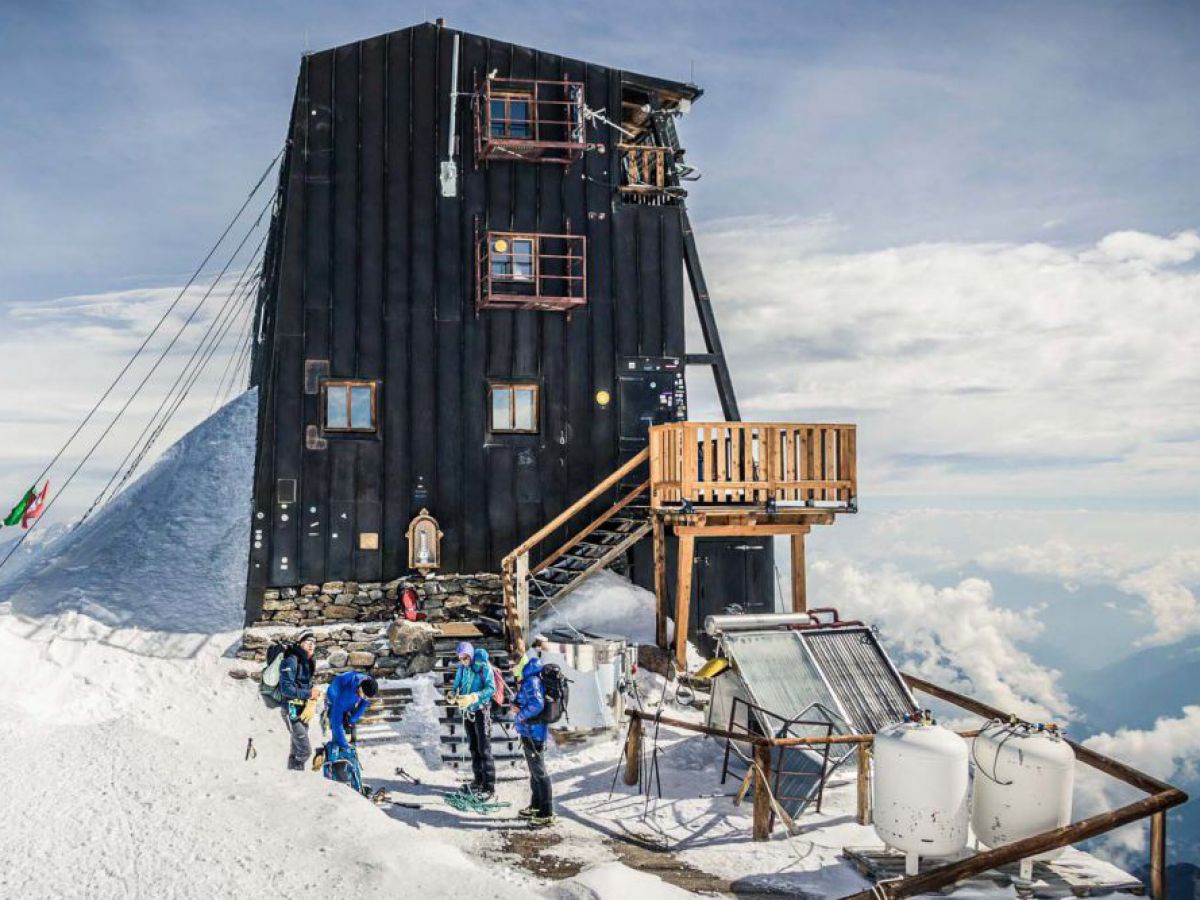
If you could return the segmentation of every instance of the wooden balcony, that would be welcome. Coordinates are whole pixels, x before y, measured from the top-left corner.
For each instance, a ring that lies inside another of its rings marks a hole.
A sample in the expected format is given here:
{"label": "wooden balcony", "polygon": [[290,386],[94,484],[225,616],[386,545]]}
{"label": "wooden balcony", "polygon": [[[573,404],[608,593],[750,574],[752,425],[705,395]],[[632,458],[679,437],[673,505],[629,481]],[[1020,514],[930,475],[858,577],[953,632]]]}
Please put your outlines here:
{"label": "wooden balcony", "polygon": [[656,511],[691,507],[763,507],[769,504],[781,511],[835,513],[857,511],[856,450],[856,426],[845,424],[811,424],[722,422],[712,423],[682,422],[653,426],[650,430],[650,466],[651,506]]}

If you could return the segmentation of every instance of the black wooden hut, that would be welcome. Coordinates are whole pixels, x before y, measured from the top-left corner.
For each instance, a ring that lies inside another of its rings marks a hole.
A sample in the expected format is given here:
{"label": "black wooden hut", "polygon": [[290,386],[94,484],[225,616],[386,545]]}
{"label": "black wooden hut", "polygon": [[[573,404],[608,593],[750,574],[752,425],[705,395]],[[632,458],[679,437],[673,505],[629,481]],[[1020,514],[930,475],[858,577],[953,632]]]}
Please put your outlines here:
{"label": "black wooden hut", "polygon": [[[673,123],[702,93],[696,86],[627,72],[450,29],[429,23],[305,56],[301,62],[259,304],[252,382],[259,387],[259,419],[247,601],[248,620],[260,612],[263,589],[335,580],[382,581],[408,572],[407,527],[424,508],[441,524],[443,572],[496,571],[505,554],[647,443],[647,424],[686,418],[685,368],[690,362],[715,373],[727,420],[738,415],[683,203],[689,174]],[[691,278],[707,346],[690,357],[685,342],[685,270]],[[770,551],[760,542],[750,564],[759,594],[772,589]],[[731,584],[745,578],[746,540],[730,542]],[[639,567],[638,580],[649,583],[648,565]]]}

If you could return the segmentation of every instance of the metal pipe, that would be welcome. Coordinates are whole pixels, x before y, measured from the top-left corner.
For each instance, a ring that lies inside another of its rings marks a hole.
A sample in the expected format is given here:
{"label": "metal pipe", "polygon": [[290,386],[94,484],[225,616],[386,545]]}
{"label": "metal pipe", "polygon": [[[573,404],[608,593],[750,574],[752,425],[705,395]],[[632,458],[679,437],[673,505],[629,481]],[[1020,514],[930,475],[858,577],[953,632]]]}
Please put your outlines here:
{"label": "metal pipe", "polygon": [[707,616],[705,620],[705,631],[711,637],[715,637],[722,632],[730,632],[768,629],[811,624],[813,620],[808,613],[786,613],[782,614],[720,615]]}

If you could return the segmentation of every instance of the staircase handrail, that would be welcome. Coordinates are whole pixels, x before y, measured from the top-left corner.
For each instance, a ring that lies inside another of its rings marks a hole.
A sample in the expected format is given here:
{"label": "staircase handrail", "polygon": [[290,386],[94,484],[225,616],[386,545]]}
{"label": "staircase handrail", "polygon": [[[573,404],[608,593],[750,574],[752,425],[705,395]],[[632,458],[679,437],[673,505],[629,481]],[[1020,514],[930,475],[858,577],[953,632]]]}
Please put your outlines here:
{"label": "staircase handrail", "polygon": [[535,547],[608,490],[617,484],[620,480],[649,459],[650,450],[648,446],[641,451],[592,488],[502,559],[502,566],[511,567],[518,558]]}
{"label": "staircase handrail", "polygon": [[641,495],[648,492],[650,484],[649,478],[628,493],[619,501],[608,509],[568,540],[531,570],[531,575],[535,575],[549,566],[560,558],[569,550],[587,537]]}

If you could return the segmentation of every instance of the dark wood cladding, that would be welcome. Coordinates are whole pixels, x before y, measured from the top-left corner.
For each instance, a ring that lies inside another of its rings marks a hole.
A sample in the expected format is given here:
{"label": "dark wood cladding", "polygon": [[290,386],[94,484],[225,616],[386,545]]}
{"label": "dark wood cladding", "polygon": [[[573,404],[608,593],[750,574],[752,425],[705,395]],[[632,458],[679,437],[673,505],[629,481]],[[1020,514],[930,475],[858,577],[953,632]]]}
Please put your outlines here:
{"label": "dark wood cladding", "polygon": [[[458,196],[441,197],[438,168],[446,153],[453,38],[460,34],[459,91],[465,94],[491,69],[513,78],[567,79],[582,82],[589,107],[621,110],[623,72],[427,24],[309,55],[302,60],[261,304],[262,339],[253,365],[260,405],[247,613],[256,616],[263,588],[333,580],[379,580],[406,572],[405,530],[412,516],[426,506],[444,530],[443,570],[463,572],[497,570],[501,557],[618,465],[618,409],[596,404],[599,389],[616,396],[616,361],[624,356],[684,357],[682,224],[678,207],[622,205],[618,192],[618,131],[589,125],[589,138],[605,145],[569,166],[495,161],[476,167],[469,100],[460,96],[457,109]],[[476,229],[583,234],[587,240],[588,303],[570,313],[474,309],[474,235]],[[378,382],[378,431],[374,434],[328,434],[306,442],[306,430],[321,423],[320,393],[305,391],[306,362],[328,361],[328,378]],[[534,382],[541,386],[540,434],[491,435],[487,429],[487,385],[492,380]],[[296,480],[298,502],[284,507],[277,498],[280,481]],[[358,550],[362,532],[379,532],[380,550]]]}

